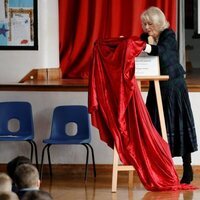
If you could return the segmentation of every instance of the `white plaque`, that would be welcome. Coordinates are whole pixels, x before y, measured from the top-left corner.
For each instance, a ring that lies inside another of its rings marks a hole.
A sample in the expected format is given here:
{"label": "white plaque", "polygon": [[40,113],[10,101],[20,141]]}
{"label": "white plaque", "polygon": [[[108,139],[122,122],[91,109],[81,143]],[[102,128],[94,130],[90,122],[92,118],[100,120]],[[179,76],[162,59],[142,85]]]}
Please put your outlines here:
{"label": "white plaque", "polygon": [[142,52],[139,56],[135,58],[135,76],[158,76],[160,75],[160,71],[159,58],[158,56],[151,56],[144,52]]}

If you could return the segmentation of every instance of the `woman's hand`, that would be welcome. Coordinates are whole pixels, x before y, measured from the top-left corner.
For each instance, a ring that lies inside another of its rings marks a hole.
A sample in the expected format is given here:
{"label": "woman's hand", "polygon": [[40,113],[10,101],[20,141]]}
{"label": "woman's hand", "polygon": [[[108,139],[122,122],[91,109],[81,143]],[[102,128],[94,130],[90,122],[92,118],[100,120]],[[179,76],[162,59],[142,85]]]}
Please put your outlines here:
{"label": "woman's hand", "polygon": [[148,36],[148,44],[153,45],[155,42],[153,37],[152,36]]}

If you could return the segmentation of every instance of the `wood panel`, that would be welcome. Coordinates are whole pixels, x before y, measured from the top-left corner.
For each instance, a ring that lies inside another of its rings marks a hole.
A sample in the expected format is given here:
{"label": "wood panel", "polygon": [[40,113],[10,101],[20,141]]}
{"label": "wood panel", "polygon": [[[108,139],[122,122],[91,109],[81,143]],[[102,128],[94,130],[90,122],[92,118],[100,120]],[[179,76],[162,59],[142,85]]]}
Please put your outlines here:
{"label": "wood panel", "polygon": [[62,79],[62,73],[60,68],[42,68],[38,69],[34,69],[32,70],[22,78],[19,82],[19,83],[23,83],[27,82],[28,83],[30,81],[39,81],[44,80],[42,81],[47,80],[45,81],[50,80],[50,81],[54,80],[58,80]]}

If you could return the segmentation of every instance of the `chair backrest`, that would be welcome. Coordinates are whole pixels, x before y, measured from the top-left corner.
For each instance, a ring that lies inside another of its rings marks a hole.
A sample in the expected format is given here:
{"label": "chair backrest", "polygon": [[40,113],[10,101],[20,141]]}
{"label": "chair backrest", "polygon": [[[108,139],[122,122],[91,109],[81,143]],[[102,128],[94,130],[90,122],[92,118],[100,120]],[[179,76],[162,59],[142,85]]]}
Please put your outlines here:
{"label": "chair backrest", "polygon": [[28,136],[32,135],[32,139],[34,135],[33,117],[32,114],[32,107],[30,103],[28,102],[0,102],[0,136],[8,135],[19,136]]}
{"label": "chair backrest", "polygon": [[[51,134],[50,139],[69,140],[77,141],[81,140],[85,140],[85,143],[89,143],[91,139],[90,134],[90,127],[88,109],[86,106],[78,105],[66,105],[62,106],[59,106],[54,109],[52,123],[51,132]],[[72,130],[69,129],[71,128]]]}

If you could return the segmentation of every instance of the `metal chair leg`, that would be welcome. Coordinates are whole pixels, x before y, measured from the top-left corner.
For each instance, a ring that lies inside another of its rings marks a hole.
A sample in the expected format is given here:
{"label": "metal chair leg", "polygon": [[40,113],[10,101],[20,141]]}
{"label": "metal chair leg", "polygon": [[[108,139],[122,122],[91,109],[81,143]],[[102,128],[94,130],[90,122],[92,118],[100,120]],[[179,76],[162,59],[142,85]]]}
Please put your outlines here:
{"label": "metal chair leg", "polygon": [[39,170],[38,158],[38,155],[37,146],[35,142],[36,141],[31,141],[34,147],[35,153],[35,158],[36,166]]}
{"label": "metal chair leg", "polygon": [[40,173],[40,178],[42,181],[43,167],[43,163],[45,151],[48,146],[48,144],[46,144],[43,148],[42,153],[41,162],[40,171],[39,169]]}
{"label": "metal chair leg", "polygon": [[87,153],[86,154],[86,158],[85,171],[85,175],[84,179],[86,182],[87,178],[88,166],[89,150],[88,147],[86,144],[81,144],[84,146],[85,146]]}
{"label": "metal chair leg", "polygon": [[88,143],[86,144],[90,147],[92,155],[93,167],[93,172],[95,178],[96,176],[96,169],[95,160],[93,147]]}
{"label": "metal chair leg", "polygon": [[30,159],[32,163],[33,160],[33,145],[31,141],[32,140],[27,140],[27,141],[31,146],[31,154]]}
{"label": "metal chair leg", "polygon": [[48,144],[47,150],[48,156],[49,168],[50,172],[50,176],[52,179],[52,168],[51,161],[50,152],[50,148],[51,144]]}

